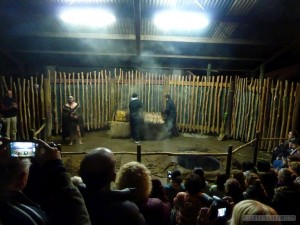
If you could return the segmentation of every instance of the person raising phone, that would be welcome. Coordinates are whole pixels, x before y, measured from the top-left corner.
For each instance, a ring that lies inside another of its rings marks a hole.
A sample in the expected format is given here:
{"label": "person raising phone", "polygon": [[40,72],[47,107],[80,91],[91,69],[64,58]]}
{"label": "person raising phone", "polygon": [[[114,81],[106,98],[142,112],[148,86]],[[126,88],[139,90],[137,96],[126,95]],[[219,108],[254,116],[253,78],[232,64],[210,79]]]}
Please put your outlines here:
{"label": "person raising phone", "polygon": [[80,193],[77,188],[72,185],[70,176],[66,171],[61,159],[61,153],[57,147],[53,147],[41,140],[35,140],[39,147],[36,152],[35,156],[31,158],[25,157],[12,157],[9,151],[10,140],[6,138],[0,138],[0,221],[5,224],[22,224],[29,225],[34,224],[43,225],[47,224],[64,225],[77,225],[90,224],[90,220],[84,202]]}

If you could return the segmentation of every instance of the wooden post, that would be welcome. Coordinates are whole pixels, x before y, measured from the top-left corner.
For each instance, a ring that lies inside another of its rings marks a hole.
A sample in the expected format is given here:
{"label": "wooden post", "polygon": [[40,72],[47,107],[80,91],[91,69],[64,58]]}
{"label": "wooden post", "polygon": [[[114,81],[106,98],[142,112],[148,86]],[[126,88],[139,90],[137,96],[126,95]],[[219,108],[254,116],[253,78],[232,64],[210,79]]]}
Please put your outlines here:
{"label": "wooden post", "polygon": [[21,138],[24,139],[25,139],[24,126],[24,116],[22,108],[23,108],[23,101],[21,97],[23,94],[22,90],[21,81],[19,77],[18,80],[18,85],[19,97],[20,95],[19,100],[19,119],[21,131],[19,132],[19,136],[23,137]]}
{"label": "wooden post", "polygon": [[137,162],[141,163],[141,146],[139,143],[137,146]]}
{"label": "wooden post", "polygon": [[164,95],[169,93],[170,89],[169,91],[170,76],[171,76],[173,75],[166,76],[165,74],[164,79],[165,81],[163,89],[163,98],[164,96]]}
{"label": "wooden post", "polygon": [[[47,137],[45,133],[46,133],[45,129],[46,128],[42,129],[40,135],[40,139],[45,140],[43,141],[47,142]],[[46,119],[44,118],[42,118],[42,126],[46,123]]]}
{"label": "wooden post", "polygon": [[23,101],[23,107],[24,117],[24,121],[25,137],[26,139],[29,138],[28,129],[29,131],[28,127],[28,123],[27,110],[26,93],[26,81],[24,78],[23,81],[22,91],[23,99],[22,97]]}
{"label": "wooden post", "polygon": [[34,129],[30,129],[29,132],[29,140],[33,140],[35,137],[35,130]]}
{"label": "wooden post", "polygon": [[33,78],[31,75],[30,80],[30,85],[31,89],[30,89],[32,101],[32,113],[33,111],[32,116],[33,116],[32,123],[32,127],[35,131],[36,127],[36,119],[35,114],[36,116],[35,111],[36,113],[35,105],[35,101],[36,99],[34,95],[34,85]]}
{"label": "wooden post", "polygon": [[256,132],[255,140],[254,145],[253,160],[253,164],[256,165],[257,160],[257,156],[259,147],[259,143],[260,133],[258,132]]}
{"label": "wooden post", "polygon": [[207,76],[210,76],[211,74],[211,64],[208,64],[207,71]]}
{"label": "wooden post", "polygon": [[230,176],[231,164],[232,156],[232,152],[233,148],[231,144],[228,148],[227,160],[226,165],[226,175],[228,179]]}
{"label": "wooden post", "polygon": [[289,102],[288,114],[287,121],[287,125],[285,134],[287,134],[292,127],[292,123],[291,119],[293,112],[292,113],[293,106],[294,96],[295,98],[294,94],[295,90],[294,89],[294,82],[292,82],[290,91]]}
{"label": "wooden post", "polygon": [[296,87],[295,98],[293,113],[292,118],[292,129],[295,133],[296,130],[299,130],[300,114],[300,87],[299,82]]}
{"label": "wooden post", "polygon": [[[228,109],[227,116],[226,127],[226,131],[227,137],[231,137],[231,127],[232,113],[233,105],[234,93],[235,85],[234,81],[231,81],[230,84],[229,92],[228,97]],[[225,81],[225,85],[227,84]]]}
{"label": "wooden post", "polygon": [[51,92],[50,79],[48,78],[46,79],[44,79],[45,100],[45,104],[46,118],[46,126],[45,137],[47,138],[51,136],[52,126],[52,109]]}
{"label": "wooden post", "polygon": [[263,63],[260,67],[260,73],[259,78],[262,79],[264,78],[264,70],[265,68]]}
{"label": "wooden post", "polygon": [[[118,108],[117,102],[119,102],[119,82],[117,78],[116,80],[116,74],[112,80],[111,78],[110,87],[110,101],[111,99],[110,111],[113,112],[111,120],[114,121],[115,119],[115,115],[116,111]],[[117,86],[116,84],[117,81]]]}

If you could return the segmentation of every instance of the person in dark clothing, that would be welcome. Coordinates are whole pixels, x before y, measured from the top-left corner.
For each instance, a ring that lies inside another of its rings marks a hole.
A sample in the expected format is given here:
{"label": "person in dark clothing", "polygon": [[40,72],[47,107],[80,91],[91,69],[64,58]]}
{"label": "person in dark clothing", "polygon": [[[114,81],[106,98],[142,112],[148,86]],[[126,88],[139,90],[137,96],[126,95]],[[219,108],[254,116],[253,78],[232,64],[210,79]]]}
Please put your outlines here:
{"label": "person in dark clothing", "polygon": [[[295,131],[289,131],[288,134],[287,140],[286,140],[281,143],[276,147],[274,149],[272,153],[271,163],[273,163],[276,159],[276,161],[281,160],[281,161],[285,159],[289,155],[291,148],[292,150],[292,145],[291,141],[293,138],[298,136],[297,132]],[[276,162],[275,163],[276,165]]]}
{"label": "person in dark clothing", "polygon": [[269,199],[266,191],[259,177],[256,173],[248,173],[246,177],[246,183],[247,187],[245,191],[246,192],[243,192],[244,199],[251,199],[259,201],[266,204],[269,204]]}
{"label": "person in dark clothing", "polygon": [[181,192],[185,192],[186,191],[184,186],[183,184],[183,180],[181,171],[176,169],[177,170],[172,171],[170,175],[170,182],[164,185],[164,190],[165,188],[166,194],[167,196],[170,201],[172,208],[173,206],[173,201],[177,194],[177,193]]}
{"label": "person in dark clothing", "polygon": [[179,192],[174,199],[174,204],[176,211],[177,209],[176,216],[176,225],[192,225],[197,224],[197,219],[199,212],[202,207],[210,207],[213,200],[210,196],[202,192],[203,185],[203,181],[200,176],[192,172],[185,180],[185,184],[186,192]]}
{"label": "person in dark clothing", "polygon": [[164,187],[159,179],[153,179],[151,180],[152,184],[152,188],[150,196],[150,198],[157,198],[161,200],[161,201],[166,203],[170,205],[171,207],[171,204],[166,192],[166,189],[165,191]]}
{"label": "person in dark clothing", "polygon": [[115,166],[116,168],[116,160],[114,155],[109,149],[101,147],[92,150],[85,156],[81,163],[79,172],[84,184],[79,187],[84,199],[93,225],[145,225],[145,221],[136,204],[130,201],[133,190],[128,189],[120,190],[111,190],[111,183],[115,181],[116,177]]}
{"label": "person in dark clothing", "polygon": [[49,224],[48,218],[44,210],[30,199],[23,193],[23,189],[25,188],[29,174],[30,160],[26,158],[22,159],[3,156],[0,160],[0,223],[12,225],[16,224],[20,224],[33,225],[33,224],[44,225]]}
{"label": "person in dark clothing", "polygon": [[78,103],[74,101],[74,97],[69,95],[68,99],[68,103],[67,103],[63,106],[62,121],[62,129],[63,127],[62,133],[63,139],[65,139],[70,136],[70,140],[69,145],[72,145],[75,140],[75,134],[77,137],[79,145],[80,144],[82,144],[81,138],[84,132],[84,126],[83,122],[81,105]]}
{"label": "person in dark clothing", "polygon": [[90,225],[90,219],[83,199],[78,189],[72,185],[70,177],[62,163],[60,152],[57,147],[52,147],[41,140],[36,140],[39,146],[33,159],[26,158],[10,157],[6,146],[10,142],[9,139],[0,139],[3,144],[0,148],[0,221],[6,224],[14,224],[43,225],[47,224],[54,225]]}
{"label": "person in dark clothing", "polygon": [[166,101],[166,109],[164,110],[164,114],[166,118],[165,121],[166,121],[167,133],[169,137],[173,136],[177,136],[179,135],[176,127],[176,116],[177,118],[176,108],[174,102],[171,98],[169,94],[167,94],[165,95]]}
{"label": "person in dark clothing", "polygon": [[244,200],[243,192],[240,185],[239,181],[234,178],[228,178],[226,182],[224,186],[225,186],[225,196],[230,196],[235,204],[236,204],[241,201]]}
{"label": "person in dark clothing", "polygon": [[16,99],[13,97],[12,92],[11,90],[7,90],[7,93],[5,97],[2,101],[1,106],[1,110],[4,120],[6,130],[5,131],[6,137],[12,140],[16,140],[17,126],[17,122],[18,106],[16,102]]}
{"label": "person in dark clothing", "polygon": [[300,187],[298,184],[294,183],[294,177],[292,171],[287,168],[282,168],[278,173],[278,182],[274,191],[273,200],[272,198],[271,206],[277,211],[279,215],[295,215],[296,220],[295,223],[294,223],[283,221],[282,224],[300,224],[300,205],[299,201],[300,197]]}
{"label": "person in dark clothing", "polygon": [[134,140],[136,144],[139,144],[141,140],[140,129],[141,131],[141,125],[143,121],[143,105],[142,101],[138,99],[138,97],[136,93],[133,93],[129,104],[130,118],[130,124],[131,136],[133,140]]}

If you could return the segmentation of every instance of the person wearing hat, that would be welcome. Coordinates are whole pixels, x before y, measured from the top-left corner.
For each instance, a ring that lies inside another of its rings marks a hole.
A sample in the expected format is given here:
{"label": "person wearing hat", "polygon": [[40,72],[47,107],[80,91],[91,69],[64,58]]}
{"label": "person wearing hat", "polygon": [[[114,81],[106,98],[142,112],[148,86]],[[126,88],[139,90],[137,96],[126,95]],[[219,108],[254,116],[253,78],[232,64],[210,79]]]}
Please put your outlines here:
{"label": "person wearing hat", "polygon": [[164,110],[164,114],[166,117],[165,119],[167,128],[167,132],[168,136],[177,136],[179,135],[176,127],[176,116],[177,118],[176,108],[174,102],[171,98],[169,94],[167,94],[164,96],[166,100],[166,109]]}
{"label": "person wearing hat", "polygon": [[139,144],[141,139],[140,134],[141,124],[143,120],[143,105],[142,101],[138,99],[138,95],[135,93],[133,93],[129,104],[130,118],[130,122],[131,138],[136,142],[134,143]]}

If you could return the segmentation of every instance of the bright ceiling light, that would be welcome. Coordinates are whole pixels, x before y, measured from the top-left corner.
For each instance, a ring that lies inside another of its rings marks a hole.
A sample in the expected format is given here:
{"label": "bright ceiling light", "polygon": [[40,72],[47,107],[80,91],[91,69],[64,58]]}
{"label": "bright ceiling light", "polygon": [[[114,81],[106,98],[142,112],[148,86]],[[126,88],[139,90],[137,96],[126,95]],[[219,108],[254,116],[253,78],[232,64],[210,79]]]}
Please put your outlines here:
{"label": "bright ceiling light", "polygon": [[199,13],[184,11],[164,11],[155,15],[154,20],[155,25],[162,29],[167,30],[195,30],[200,29],[206,27],[209,23],[209,22],[208,18],[204,15]]}
{"label": "bright ceiling light", "polygon": [[111,24],[115,22],[115,16],[109,12],[104,10],[96,9],[68,9],[61,13],[60,18],[64,21],[68,23],[76,25],[80,25],[94,27],[103,27]]}

